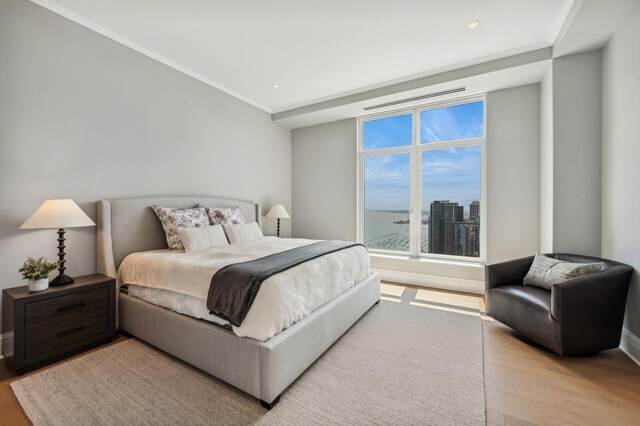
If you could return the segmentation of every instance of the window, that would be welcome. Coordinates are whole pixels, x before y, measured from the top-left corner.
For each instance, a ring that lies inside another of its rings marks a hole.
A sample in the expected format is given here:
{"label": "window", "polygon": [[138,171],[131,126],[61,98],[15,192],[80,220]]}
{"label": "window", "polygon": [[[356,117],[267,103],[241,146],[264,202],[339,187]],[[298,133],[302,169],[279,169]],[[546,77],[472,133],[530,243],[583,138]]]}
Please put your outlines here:
{"label": "window", "polygon": [[379,249],[385,249],[403,252],[409,252],[410,236],[409,228],[410,196],[410,153],[398,153],[396,154],[368,156],[364,158],[364,167],[366,179],[364,183],[364,200],[366,205],[364,239],[367,243],[367,247]]}
{"label": "window", "polygon": [[485,140],[485,98],[477,98],[472,100],[442,103],[400,112],[365,117],[359,120],[359,186],[358,190],[359,238],[372,252],[394,253],[407,255],[482,260],[483,232],[481,225],[483,202],[483,155]]}

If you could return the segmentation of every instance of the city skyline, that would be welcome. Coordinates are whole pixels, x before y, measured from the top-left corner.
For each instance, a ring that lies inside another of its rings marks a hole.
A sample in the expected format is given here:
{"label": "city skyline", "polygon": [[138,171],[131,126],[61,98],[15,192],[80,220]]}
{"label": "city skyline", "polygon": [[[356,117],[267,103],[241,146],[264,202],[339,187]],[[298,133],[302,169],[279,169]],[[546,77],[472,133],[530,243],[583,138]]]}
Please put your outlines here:
{"label": "city skyline", "polygon": [[456,202],[451,202],[447,200],[438,200],[431,203],[430,207],[428,246],[426,252],[423,244],[422,252],[441,254],[474,257],[479,257],[480,202],[475,201],[470,204],[469,211],[474,213],[466,219],[463,216],[463,207]]}
{"label": "city skyline", "polygon": [[[467,218],[471,219],[480,217],[480,200],[475,200],[468,203],[468,209],[465,209],[465,211],[469,211]],[[365,209],[365,211],[374,212],[381,212],[398,213],[409,214],[410,210],[406,209]],[[449,202],[456,203],[464,207],[466,206],[458,201],[442,200],[435,200],[433,201]],[[426,213],[430,213],[430,210],[423,210],[421,211],[423,219],[425,214]],[[429,214],[426,216],[428,217],[431,215]]]}
{"label": "city skyline", "polygon": [[[480,257],[480,202],[476,199],[470,203],[467,209],[470,213],[468,217],[463,216],[463,206],[458,203],[447,200],[437,200],[430,204],[430,214],[421,217],[421,252],[470,257]],[[408,211],[368,210],[365,216],[365,244],[368,248],[409,252],[411,227]]]}

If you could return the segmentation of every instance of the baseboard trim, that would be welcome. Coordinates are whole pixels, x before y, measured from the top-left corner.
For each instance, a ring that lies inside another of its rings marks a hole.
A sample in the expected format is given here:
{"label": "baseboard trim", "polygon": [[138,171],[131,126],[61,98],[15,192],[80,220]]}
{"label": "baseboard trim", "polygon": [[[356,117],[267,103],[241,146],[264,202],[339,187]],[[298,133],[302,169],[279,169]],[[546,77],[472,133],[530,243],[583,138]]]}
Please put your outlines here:
{"label": "baseboard trim", "polygon": [[444,289],[471,293],[484,294],[484,282],[475,280],[417,273],[384,269],[372,268],[372,271],[380,273],[382,281],[386,281],[410,284],[420,286]]}
{"label": "baseboard trim", "polygon": [[636,363],[640,366],[640,338],[629,331],[627,328],[623,327],[622,336],[621,338],[620,349],[625,353]]}

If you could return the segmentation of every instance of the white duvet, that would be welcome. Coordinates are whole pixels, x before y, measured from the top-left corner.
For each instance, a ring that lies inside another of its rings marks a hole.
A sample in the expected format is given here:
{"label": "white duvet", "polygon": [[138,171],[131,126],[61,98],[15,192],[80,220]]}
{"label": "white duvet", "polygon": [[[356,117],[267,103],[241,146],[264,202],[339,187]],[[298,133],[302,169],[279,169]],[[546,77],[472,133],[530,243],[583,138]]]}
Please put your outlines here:
{"label": "white duvet", "polygon": [[[131,254],[124,259],[118,271],[120,282],[129,285],[129,294],[188,315],[220,323],[225,322],[207,313],[206,302],[212,276],[219,269],[230,264],[252,260],[283,251],[318,242],[314,240],[267,237],[259,241],[244,243],[187,254],[183,251],[158,250]],[[322,256],[275,275],[264,281],[250,309],[240,327],[233,327],[234,333],[242,337],[249,337],[262,341],[266,341],[366,278],[370,272],[370,262],[368,252],[360,245]]]}

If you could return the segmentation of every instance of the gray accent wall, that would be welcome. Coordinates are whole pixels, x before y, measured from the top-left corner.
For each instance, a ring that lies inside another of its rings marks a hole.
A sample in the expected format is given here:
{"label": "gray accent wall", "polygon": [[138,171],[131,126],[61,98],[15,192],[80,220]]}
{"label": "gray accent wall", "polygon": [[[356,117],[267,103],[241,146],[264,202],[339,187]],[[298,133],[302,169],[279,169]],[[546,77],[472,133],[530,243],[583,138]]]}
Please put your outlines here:
{"label": "gray accent wall", "polygon": [[[638,271],[640,267],[640,107],[640,13],[636,13],[614,36],[605,48],[603,55],[603,81],[602,198],[602,255],[629,264],[635,268],[627,301],[625,328],[635,336],[635,359],[640,360],[640,275]],[[634,351],[631,344],[627,347],[628,351]]]}
{"label": "gray accent wall", "polygon": [[540,84],[540,131],[541,135],[540,144],[540,187],[541,191],[540,198],[540,250],[543,252],[553,252],[553,156],[553,78],[552,65],[547,70]]}
{"label": "gray accent wall", "polygon": [[540,249],[540,83],[491,92],[487,96],[487,179],[486,212],[487,252],[486,263],[492,263],[531,255]]}
{"label": "gray accent wall", "polygon": [[600,237],[601,215],[600,209],[601,197],[601,116],[602,56],[601,49],[559,58],[553,60],[553,212],[553,251],[599,256],[601,243]]}
{"label": "gray accent wall", "polygon": [[357,133],[357,119],[349,119],[336,122],[297,129],[292,131],[292,171],[293,216],[292,223],[292,232],[295,237],[321,239],[355,240],[357,236],[356,226],[357,204],[357,173],[356,169],[357,155],[356,143]]}
{"label": "gray accent wall", "polygon": [[[291,131],[272,122],[270,115],[26,0],[0,0],[0,197],[0,288],[26,284],[19,279],[18,268],[28,255],[56,259],[56,230],[18,230],[23,221],[47,198],[72,198],[95,220],[95,200],[109,198],[172,195],[207,195],[245,199],[261,203],[265,214],[272,203],[281,203],[291,209]],[[67,271],[71,276],[93,273],[95,269],[95,227],[70,229],[67,233]],[[275,233],[275,222],[264,218],[266,233]],[[290,221],[284,220],[283,235],[290,235]]]}

